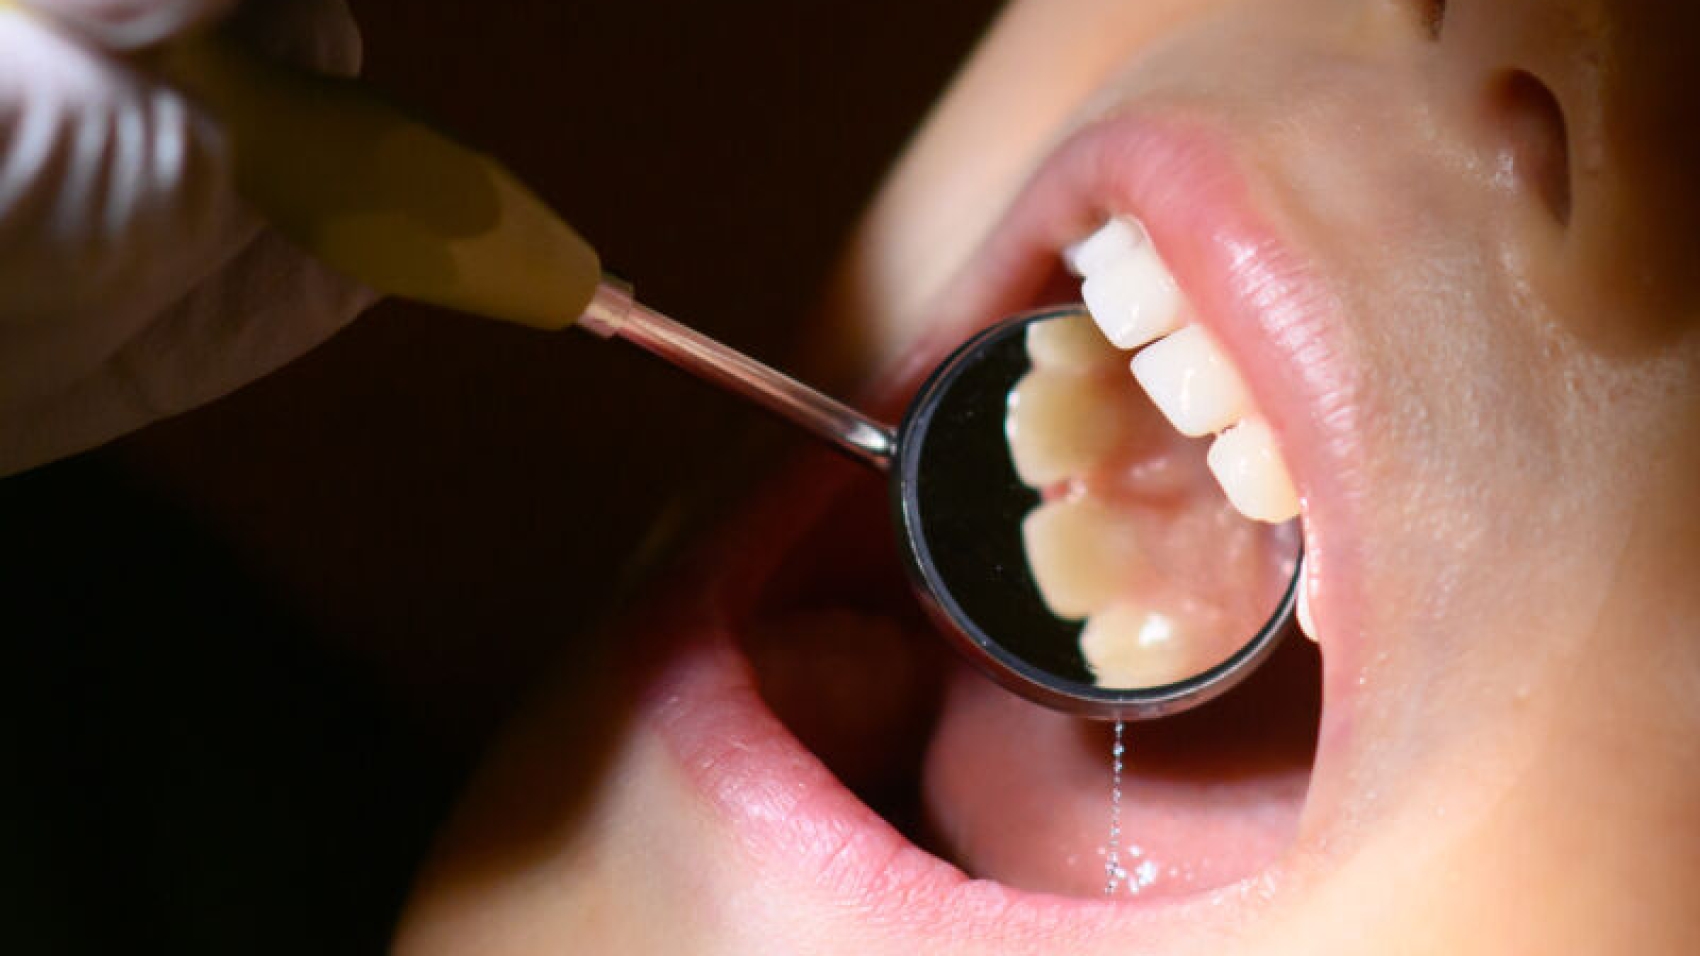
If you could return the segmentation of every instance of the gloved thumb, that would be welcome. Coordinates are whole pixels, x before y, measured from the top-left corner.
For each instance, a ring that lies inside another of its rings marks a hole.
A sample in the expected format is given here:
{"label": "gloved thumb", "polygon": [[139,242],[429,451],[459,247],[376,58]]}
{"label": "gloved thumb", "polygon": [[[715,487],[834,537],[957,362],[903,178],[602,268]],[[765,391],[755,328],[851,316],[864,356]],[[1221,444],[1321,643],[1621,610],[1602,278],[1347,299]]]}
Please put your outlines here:
{"label": "gloved thumb", "polygon": [[[230,152],[218,123],[99,38],[135,43],[168,39],[222,12],[220,0],[0,0],[0,473],[32,466],[216,397],[282,364],[327,337],[371,301],[373,295],[301,254],[262,224],[233,191]],[[360,59],[358,33],[343,0],[246,0],[229,26],[269,54],[339,72],[352,72]]]}
{"label": "gloved thumb", "polygon": [[110,48],[124,50],[146,47],[222,15],[231,6],[232,0],[22,0],[22,5]]}

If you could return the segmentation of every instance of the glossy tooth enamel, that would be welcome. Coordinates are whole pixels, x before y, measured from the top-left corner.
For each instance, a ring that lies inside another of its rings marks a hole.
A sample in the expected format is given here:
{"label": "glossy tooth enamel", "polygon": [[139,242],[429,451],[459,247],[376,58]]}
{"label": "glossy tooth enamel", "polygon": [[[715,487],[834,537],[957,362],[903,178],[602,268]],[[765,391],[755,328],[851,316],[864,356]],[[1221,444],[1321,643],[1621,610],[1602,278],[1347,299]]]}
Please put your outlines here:
{"label": "glossy tooth enamel", "polygon": [[1092,235],[1066,248],[1062,254],[1066,265],[1075,276],[1084,277],[1129,254],[1145,240],[1144,232],[1136,222],[1125,217],[1118,217],[1109,220]]}
{"label": "glossy tooth enamel", "polygon": [[1098,258],[1081,257],[1082,265],[1087,266],[1081,288],[1082,298],[1097,325],[1111,343],[1122,349],[1138,348],[1183,326],[1186,303],[1173,278],[1149,241],[1142,241],[1133,246]]}
{"label": "glossy tooth enamel", "polygon": [[1089,471],[1125,444],[1134,432],[1136,410],[1127,403],[1125,391],[1111,376],[1078,374],[1039,368],[1021,381],[1010,393],[1006,421],[1006,434],[1018,475],[1030,487],[1043,487]]}
{"label": "glossy tooth enamel", "polygon": [[1193,650],[1200,644],[1199,635],[1190,632],[1186,622],[1129,601],[1118,601],[1090,617],[1082,631],[1081,650],[1098,684],[1109,688],[1138,688],[1159,686],[1182,679],[1200,669]]}
{"label": "glossy tooth enamel", "polygon": [[1188,325],[1136,353],[1131,362],[1133,375],[1170,423],[1182,434],[1197,437],[1226,429],[1247,414],[1248,400],[1239,376],[1221,350],[1201,326]]}
{"label": "glossy tooth enamel", "polygon": [[1084,497],[1047,502],[1032,511],[1023,522],[1022,530],[1029,566],[1042,597],[1054,614],[1067,619],[1085,618],[1110,605],[1126,590],[1128,582],[1149,574],[1148,557],[1138,543],[1137,530],[1127,516],[1095,499]]}
{"label": "glossy tooth enamel", "polygon": [[1110,347],[1091,322],[1072,320],[1035,322],[1027,328],[1025,343],[1028,355],[1035,368],[1046,370],[1120,375],[1125,363],[1123,355]]}
{"label": "glossy tooth enamel", "polygon": [[1296,516],[1299,510],[1299,502],[1292,482],[1276,447],[1273,435],[1266,422],[1259,418],[1247,418],[1218,436],[1208,452],[1207,463],[1232,505],[1249,518],[1274,523],[1283,522]]}
{"label": "glossy tooth enamel", "polygon": [[1298,576],[1299,585],[1296,603],[1296,617],[1301,631],[1314,642],[1318,640],[1316,629],[1310,606],[1310,580],[1306,563],[1302,558]]}

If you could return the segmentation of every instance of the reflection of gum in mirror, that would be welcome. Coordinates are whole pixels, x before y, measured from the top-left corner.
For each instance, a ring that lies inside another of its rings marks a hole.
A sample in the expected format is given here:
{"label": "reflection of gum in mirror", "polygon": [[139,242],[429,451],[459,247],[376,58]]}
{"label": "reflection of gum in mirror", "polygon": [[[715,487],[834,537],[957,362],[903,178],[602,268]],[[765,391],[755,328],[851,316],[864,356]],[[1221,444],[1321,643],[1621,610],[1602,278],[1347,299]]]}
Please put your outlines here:
{"label": "reflection of gum in mirror", "polygon": [[1061,618],[1084,621],[1080,647],[1098,685],[1110,688],[1151,687],[1188,678],[1227,658],[1260,628],[1275,605],[1291,569],[1275,528],[1245,519],[1231,508],[1205,466],[1206,440],[1186,438],[1171,429],[1143,395],[1127,369],[1125,354],[1110,345],[1085,315],[1036,322],[1027,332],[1027,351],[1033,367],[1011,390],[1005,428],[1016,471],[1044,499],[1023,522],[1023,538],[1030,570],[1046,606]]}

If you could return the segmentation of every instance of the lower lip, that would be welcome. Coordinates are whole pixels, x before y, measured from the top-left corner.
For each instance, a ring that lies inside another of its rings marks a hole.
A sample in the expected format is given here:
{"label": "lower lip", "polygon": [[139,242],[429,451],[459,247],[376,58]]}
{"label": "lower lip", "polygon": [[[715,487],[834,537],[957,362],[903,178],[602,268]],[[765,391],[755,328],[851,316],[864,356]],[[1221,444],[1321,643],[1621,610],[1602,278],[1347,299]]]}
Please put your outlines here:
{"label": "lower lip", "polygon": [[[815,756],[803,747],[760,698],[748,660],[736,643],[744,601],[773,569],[761,561],[689,582],[684,594],[674,594],[654,624],[668,643],[668,663],[647,679],[639,710],[644,725],[656,732],[699,797],[746,851],[756,872],[827,892],[836,905],[848,906],[871,923],[911,927],[923,935],[938,933],[960,942],[979,936],[1012,952],[1075,952],[1109,942],[1135,929],[1147,940],[1189,932],[1195,917],[1217,923],[1269,898],[1249,891],[1275,879],[1272,873],[1200,893],[1101,900],[1027,892],[991,880],[976,879],[918,847],[849,792]],[[763,554],[784,554],[852,482],[865,477],[831,455],[820,454],[796,465],[781,484],[815,491],[786,499],[766,498],[734,524],[733,542],[718,545],[744,554],[737,541],[760,540]]]}

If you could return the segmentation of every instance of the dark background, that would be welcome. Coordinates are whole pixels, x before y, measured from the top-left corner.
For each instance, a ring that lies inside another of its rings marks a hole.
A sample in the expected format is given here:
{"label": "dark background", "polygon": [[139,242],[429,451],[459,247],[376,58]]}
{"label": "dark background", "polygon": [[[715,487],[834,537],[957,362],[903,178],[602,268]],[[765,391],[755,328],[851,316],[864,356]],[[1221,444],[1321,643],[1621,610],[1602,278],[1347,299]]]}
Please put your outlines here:
{"label": "dark background", "polygon": [[[387,302],[316,352],[227,399],[89,454],[0,482],[0,949],[6,952],[368,952],[382,948],[413,871],[484,743],[535,675],[599,615],[645,541],[662,537],[689,509],[689,476],[750,427],[754,414],[629,350],[573,333],[550,336]],[[779,359],[801,329],[833,256],[864,201],[994,10],[991,0],[946,4],[869,0],[576,3],[353,0],[366,37],[366,76],[506,161],[596,242],[610,266],[638,280],[646,300],[758,355]]]}

